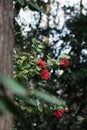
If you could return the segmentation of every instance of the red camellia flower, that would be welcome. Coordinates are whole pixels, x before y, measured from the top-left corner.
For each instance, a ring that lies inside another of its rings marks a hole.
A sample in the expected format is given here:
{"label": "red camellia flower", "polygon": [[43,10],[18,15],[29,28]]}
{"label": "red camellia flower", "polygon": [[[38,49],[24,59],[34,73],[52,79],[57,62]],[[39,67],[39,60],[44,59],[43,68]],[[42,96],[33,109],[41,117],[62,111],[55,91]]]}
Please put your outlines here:
{"label": "red camellia flower", "polygon": [[50,74],[48,70],[45,69],[41,71],[41,76],[42,80],[48,80],[50,78]]}
{"label": "red camellia flower", "polygon": [[65,67],[67,67],[69,64],[69,59],[65,58],[62,58],[59,62],[60,66]]}
{"label": "red camellia flower", "polygon": [[38,61],[38,63],[40,68],[46,68],[46,62],[41,60],[40,58]]}
{"label": "red camellia flower", "polygon": [[60,110],[53,111],[55,112],[53,114],[55,118],[59,118],[63,116],[64,110],[60,109]]}
{"label": "red camellia flower", "polygon": [[65,109],[65,112],[69,112],[69,108],[67,106]]}

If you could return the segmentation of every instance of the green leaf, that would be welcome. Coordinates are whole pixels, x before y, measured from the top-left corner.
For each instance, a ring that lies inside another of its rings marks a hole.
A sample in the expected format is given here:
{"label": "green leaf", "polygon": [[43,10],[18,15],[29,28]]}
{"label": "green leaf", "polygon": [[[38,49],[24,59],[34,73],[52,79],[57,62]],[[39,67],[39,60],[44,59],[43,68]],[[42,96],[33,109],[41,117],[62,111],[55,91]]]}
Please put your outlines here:
{"label": "green leaf", "polygon": [[61,99],[59,99],[56,97],[45,91],[43,92],[44,91],[34,90],[33,93],[35,96],[39,98],[44,100],[49,103],[54,104],[61,106],[66,106],[66,102]]}
{"label": "green leaf", "polygon": [[41,105],[38,106],[38,111],[41,112],[43,111],[43,109]]}
{"label": "green leaf", "polygon": [[26,5],[25,4],[25,0],[18,0],[19,4],[22,6]]}
{"label": "green leaf", "polygon": [[43,45],[38,45],[38,48],[43,49],[45,49],[45,46]]}
{"label": "green leaf", "polygon": [[13,92],[19,96],[26,97],[27,96],[27,92],[26,89],[12,79],[7,77],[0,73],[0,83],[4,85],[13,91]]}
{"label": "green leaf", "polygon": [[34,45],[37,43],[37,39],[35,38],[34,39],[33,37],[32,42]]}
{"label": "green leaf", "polygon": [[70,56],[66,54],[62,54],[57,58],[60,59],[65,58],[70,59]]}
{"label": "green leaf", "polygon": [[42,87],[46,87],[47,83],[47,81],[43,80],[39,82],[39,85]]}
{"label": "green leaf", "polygon": [[28,74],[29,70],[24,70],[24,74]]}
{"label": "green leaf", "polygon": [[39,71],[41,71],[41,68],[37,66],[36,65],[36,70]]}
{"label": "green leaf", "polygon": [[27,56],[22,56],[21,58],[24,62],[27,58]]}
{"label": "green leaf", "polygon": [[37,52],[42,52],[42,49],[37,48]]}
{"label": "green leaf", "polygon": [[21,109],[24,110],[27,108],[25,106],[21,106]]}
{"label": "green leaf", "polygon": [[29,1],[28,4],[29,8],[33,11],[40,11],[40,8],[37,3]]}
{"label": "green leaf", "polygon": [[37,101],[35,99],[31,98],[28,98],[24,101],[33,106],[37,106]]}
{"label": "green leaf", "polygon": [[32,108],[31,107],[27,107],[27,112],[31,113],[32,112]]}
{"label": "green leaf", "polygon": [[15,128],[11,129],[14,130],[18,130]]}

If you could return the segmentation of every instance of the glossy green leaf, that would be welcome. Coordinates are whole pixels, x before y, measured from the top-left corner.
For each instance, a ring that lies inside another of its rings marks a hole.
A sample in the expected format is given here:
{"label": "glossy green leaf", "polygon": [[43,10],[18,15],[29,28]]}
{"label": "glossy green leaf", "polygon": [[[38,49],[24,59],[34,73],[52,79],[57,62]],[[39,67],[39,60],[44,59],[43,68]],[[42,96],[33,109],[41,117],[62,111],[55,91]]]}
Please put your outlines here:
{"label": "glossy green leaf", "polygon": [[43,109],[41,105],[38,106],[38,111],[41,112],[43,111]]}
{"label": "glossy green leaf", "polygon": [[43,45],[38,45],[38,48],[43,49],[45,49],[45,46]]}
{"label": "glossy green leaf", "polygon": [[26,89],[12,79],[7,77],[0,73],[0,83],[4,85],[10,89],[16,94],[19,96],[25,97],[26,95],[27,97],[27,93]]}
{"label": "glossy green leaf", "polygon": [[27,98],[25,101],[29,104],[33,106],[37,106],[37,104],[36,100],[31,98]]}
{"label": "glossy green leaf", "polygon": [[23,6],[25,5],[25,0],[18,0],[18,1],[22,7]]}
{"label": "glossy green leaf", "polygon": [[37,41],[36,38],[33,38],[32,41],[34,45],[38,42]]}
{"label": "glossy green leaf", "polygon": [[39,71],[41,71],[41,68],[37,66],[36,65],[36,70]]}
{"label": "glossy green leaf", "polygon": [[46,87],[47,81],[43,80],[39,82],[39,85],[42,87]]}
{"label": "glossy green leaf", "polygon": [[28,3],[29,8],[33,11],[39,11],[40,9],[40,8],[37,3],[30,1]]}
{"label": "glossy green leaf", "polygon": [[42,91],[34,90],[33,94],[38,98],[42,99],[49,103],[54,104],[61,106],[66,106],[66,102],[61,99],[58,99],[58,98],[54,96],[49,93],[45,92],[47,91]]}
{"label": "glossy green leaf", "polygon": [[37,48],[37,52],[42,52],[42,49]]}

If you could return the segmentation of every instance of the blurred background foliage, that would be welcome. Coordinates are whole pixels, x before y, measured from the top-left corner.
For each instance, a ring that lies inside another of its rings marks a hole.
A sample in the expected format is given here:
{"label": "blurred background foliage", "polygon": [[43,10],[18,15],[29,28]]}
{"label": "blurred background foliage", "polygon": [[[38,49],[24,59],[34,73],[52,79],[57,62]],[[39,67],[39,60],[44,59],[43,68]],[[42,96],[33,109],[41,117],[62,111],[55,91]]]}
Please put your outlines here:
{"label": "blurred background foliage", "polygon": [[[37,109],[31,106],[15,97],[15,101],[19,107],[20,113],[22,113],[26,124],[23,123],[22,120],[18,120],[15,116],[14,119],[14,126],[15,130],[44,130],[42,129],[49,130],[57,129],[64,130],[87,130],[87,124],[86,126],[87,118],[87,63],[87,8],[87,4],[85,0],[78,0],[75,4],[71,4],[68,0],[63,4],[59,1],[55,0],[14,0],[14,17],[15,15],[14,22],[14,32],[15,46],[14,50],[15,56],[21,57],[25,53],[28,57],[32,52],[32,48],[33,44],[32,39],[35,38],[44,44],[45,47],[43,53],[41,52],[40,48],[36,47],[38,54],[44,58],[46,60],[49,55],[56,60],[60,54],[64,53],[68,54],[71,58],[70,60],[70,64],[68,68],[61,68],[57,69],[55,66],[52,71],[52,75],[51,80],[50,80],[45,83],[46,85],[45,90],[49,91],[50,92],[56,96],[65,100],[69,106],[70,112],[59,119],[54,119],[52,115],[51,113],[50,115],[50,109],[43,108],[43,113],[41,113],[42,109],[41,105],[38,109]],[[30,82],[28,81],[26,76],[27,74],[20,76],[19,77],[19,72],[16,76],[15,74],[17,71],[18,63],[15,70],[14,68],[14,75],[17,81],[19,82],[27,87]],[[15,59],[14,61],[15,65],[16,65]],[[44,82],[43,84],[43,89],[44,87]],[[18,70],[20,69],[22,68],[18,68]],[[26,17],[24,16],[27,15]]]}

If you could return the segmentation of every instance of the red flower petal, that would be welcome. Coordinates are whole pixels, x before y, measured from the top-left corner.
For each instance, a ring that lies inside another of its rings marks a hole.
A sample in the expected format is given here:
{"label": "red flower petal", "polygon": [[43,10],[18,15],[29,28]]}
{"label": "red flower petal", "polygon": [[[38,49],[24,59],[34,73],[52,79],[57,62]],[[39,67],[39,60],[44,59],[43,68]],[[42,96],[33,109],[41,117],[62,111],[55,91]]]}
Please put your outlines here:
{"label": "red flower petal", "polygon": [[65,67],[67,67],[69,64],[69,59],[65,58],[62,58],[59,62],[60,66]]}
{"label": "red flower petal", "polygon": [[53,111],[55,112],[53,114],[55,118],[59,118],[63,116],[64,110],[60,109],[60,110]]}
{"label": "red flower petal", "polygon": [[41,69],[42,68],[46,68],[46,62],[41,60],[40,58],[38,61],[38,64]]}
{"label": "red flower petal", "polygon": [[41,79],[44,80],[48,80],[50,77],[50,72],[47,70],[45,69],[41,71]]}

